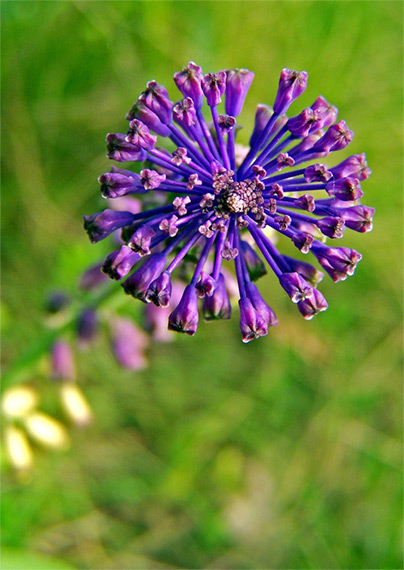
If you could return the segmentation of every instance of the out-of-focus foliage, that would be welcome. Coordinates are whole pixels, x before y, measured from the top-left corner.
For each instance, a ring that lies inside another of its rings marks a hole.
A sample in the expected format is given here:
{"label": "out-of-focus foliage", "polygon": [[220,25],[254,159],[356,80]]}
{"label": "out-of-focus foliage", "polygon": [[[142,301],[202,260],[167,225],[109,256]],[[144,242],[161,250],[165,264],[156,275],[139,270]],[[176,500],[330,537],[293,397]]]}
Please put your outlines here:
{"label": "out-of-focus foliage", "polygon": [[[267,337],[246,346],[240,342],[237,317],[227,322],[201,325],[195,338],[179,337],[175,344],[153,346],[149,352],[150,368],[138,373],[122,372],[109,356],[103,339],[79,361],[79,376],[96,419],[87,431],[73,430],[71,449],[52,455],[36,449],[37,469],[23,486],[7,468],[3,480],[4,568],[345,568],[402,568],[401,551],[401,314],[402,64],[401,2],[297,2],[77,1],[51,2],[2,1],[3,234],[3,353],[6,366],[41,333],[41,309],[45,294],[54,287],[74,287],[79,272],[106,252],[104,244],[91,247],[81,228],[81,216],[100,209],[97,176],[109,168],[105,153],[104,134],[125,128],[124,114],[150,78],[165,84],[174,98],[172,74],[192,58],[207,71],[238,66],[257,72],[241,118],[246,130],[239,137],[247,143],[257,102],[272,104],[282,67],[309,71],[309,87],[292,112],[310,104],[320,93],[336,106],[356,136],[344,155],[366,151],[373,174],[363,185],[367,205],[377,207],[374,232],[361,236],[348,231],[341,243],[364,254],[355,276],[336,286],[329,281],[322,287],[331,308],[311,322],[305,322],[269,275],[261,285],[280,322]],[[44,411],[59,417],[50,400]],[[39,373],[31,382],[51,382]]]}

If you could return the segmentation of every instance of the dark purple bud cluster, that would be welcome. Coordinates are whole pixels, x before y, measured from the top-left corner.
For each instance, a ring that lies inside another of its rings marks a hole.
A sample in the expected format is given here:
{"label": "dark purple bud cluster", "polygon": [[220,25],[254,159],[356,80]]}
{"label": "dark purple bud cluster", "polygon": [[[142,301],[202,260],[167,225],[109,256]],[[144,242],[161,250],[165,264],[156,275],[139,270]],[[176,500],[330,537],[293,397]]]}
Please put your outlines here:
{"label": "dark purple bud cluster", "polygon": [[[110,209],[85,218],[85,227],[93,243],[121,229],[122,247],[108,256],[102,270],[113,279],[127,278],[121,284],[127,293],[164,312],[173,301],[172,275],[174,271],[195,264],[188,283],[168,318],[168,329],[192,335],[197,331],[200,303],[203,317],[207,320],[231,318],[226,263],[234,261],[239,293],[240,326],[244,343],[267,334],[269,328],[277,323],[275,314],[261,296],[254,282],[266,273],[266,263],[275,273],[284,289],[306,320],[327,308],[327,303],[316,287],[324,275],[309,263],[281,254],[270,238],[267,229],[287,237],[302,254],[312,252],[325,271],[337,282],[352,274],[362,255],[352,249],[325,245],[326,239],[341,239],[346,228],[364,233],[371,230],[374,209],[360,204],[363,193],[360,183],[371,175],[364,154],[353,155],[330,169],[323,161],[324,157],[347,146],[354,136],[343,119],[337,122],[338,110],[320,95],[310,106],[288,119],[286,112],[307,86],[308,74],[283,68],[273,108],[259,104],[249,148],[242,152],[234,140],[240,127],[236,122],[255,74],[247,69],[224,70],[206,74],[193,61],[173,76],[182,97],[176,104],[169,100],[167,89],[152,80],[127,114],[128,130],[126,134],[111,134],[107,136],[108,157],[117,161],[148,161],[139,168],[139,174],[115,167],[99,178],[102,197],[115,199],[137,194],[159,195],[158,205],[150,208],[150,199],[146,197],[144,211],[118,211]],[[169,138],[176,150],[169,152],[157,144],[157,136]],[[211,123],[207,123],[202,111],[204,98],[211,114]]]}

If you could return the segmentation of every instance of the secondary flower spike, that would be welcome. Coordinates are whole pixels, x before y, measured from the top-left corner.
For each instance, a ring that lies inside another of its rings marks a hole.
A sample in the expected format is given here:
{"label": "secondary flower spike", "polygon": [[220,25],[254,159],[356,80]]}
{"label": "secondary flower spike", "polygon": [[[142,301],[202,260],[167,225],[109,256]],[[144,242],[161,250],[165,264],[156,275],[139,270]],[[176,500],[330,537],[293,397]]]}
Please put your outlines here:
{"label": "secondary flower spike", "polygon": [[[300,258],[311,251],[323,270],[337,283],[353,274],[362,255],[353,249],[326,245],[327,239],[341,239],[346,228],[362,233],[372,230],[373,208],[361,205],[362,183],[371,173],[364,153],[352,155],[330,168],[325,161],[329,154],[345,148],[352,141],[353,133],[343,120],[337,121],[338,110],[320,95],[311,106],[286,116],[289,108],[307,88],[308,72],[282,69],[273,108],[258,104],[249,149],[235,143],[239,129],[238,118],[255,74],[245,68],[206,73],[192,61],[181,70],[174,74],[174,81],[181,94],[178,101],[171,101],[166,88],[151,80],[125,117],[129,122],[126,134],[116,133],[107,135],[107,157],[118,162],[140,162],[135,172],[114,166],[99,178],[102,197],[112,199],[135,194],[145,205],[140,212],[106,210],[84,217],[84,226],[93,244],[120,230],[120,246],[107,257],[102,270],[113,279],[120,280],[126,293],[146,303],[153,303],[162,311],[170,305],[174,307],[168,319],[168,329],[192,335],[196,332],[200,314],[207,320],[231,318],[228,266],[234,265],[238,288],[242,341],[247,342],[267,334],[269,328],[277,323],[276,315],[260,294],[254,282],[271,269],[277,277],[281,286],[305,319],[310,320],[318,313],[327,309],[327,303],[317,286],[325,274]],[[276,233],[289,240],[297,249],[297,259],[281,253],[282,237],[277,247],[269,236]],[[188,275],[188,284],[173,305],[172,274]]]}

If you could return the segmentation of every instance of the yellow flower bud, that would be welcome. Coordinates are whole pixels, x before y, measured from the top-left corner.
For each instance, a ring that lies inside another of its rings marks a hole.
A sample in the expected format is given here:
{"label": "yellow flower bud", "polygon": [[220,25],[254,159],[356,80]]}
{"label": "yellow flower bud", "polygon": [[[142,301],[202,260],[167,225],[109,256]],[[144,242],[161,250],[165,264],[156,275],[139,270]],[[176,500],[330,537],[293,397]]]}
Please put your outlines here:
{"label": "yellow flower bud", "polygon": [[79,387],[73,383],[63,383],[60,388],[60,396],[63,407],[67,415],[73,423],[79,426],[85,426],[91,423],[93,419],[93,415],[90,407],[84,395]]}
{"label": "yellow flower bud", "polygon": [[30,469],[33,464],[33,454],[30,445],[24,432],[20,429],[9,424],[5,429],[4,434],[7,453],[11,464],[14,468],[21,471]]}
{"label": "yellow flower bud", "polygon": [[59,422],[50,416],[41,412],[34,412],[26,417],[24,420],[25,425],[29,434],[39,443],[44,446],[56,449],[64,448],[68,446],[69,442],[69,436],[64,426]]}
{"label": "yellow flower bud", "polygon": [[34,409],[38,401],[38,396],[34,389],[26,386],[19,386],[8,389],[4,393],[1,405],[4,415],[10,418],[19,418],[23,417]]}

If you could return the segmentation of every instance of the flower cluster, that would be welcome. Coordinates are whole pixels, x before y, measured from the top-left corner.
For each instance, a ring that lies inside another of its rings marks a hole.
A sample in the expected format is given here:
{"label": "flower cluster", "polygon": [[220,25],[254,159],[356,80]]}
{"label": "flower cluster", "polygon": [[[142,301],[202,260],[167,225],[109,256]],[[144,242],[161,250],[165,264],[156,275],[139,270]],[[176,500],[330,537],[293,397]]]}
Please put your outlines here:
{"label": "flower cluster", "polygon": [[[309,319],[327,308],[326,300],[316,286],[324,275],[309,263],[281,254],[268,235],[270,230],[287,237],[304,255],[310,250],[327,273],[337,282],[353,274],[361,255],[353,249],[326,245],[326,238],[340,239],[346,227],[359,232],[371,231],[374,209],[359,204],[363,194],[360,182],[371,175],[364,154],[353,155],[331,169],[322,162],[323,157],[346,147],[352,141],[353,133],[343,120],[337,122],[337,109],[320,96],[298,115],[289,118],[285,115],[290,105],[307,87],[307,73],[283,69],[273,107],[258,105],[249,149],[236,144],[237,119],[254,76],[253,72],[243,69],[221,71],[204,75],[200,67],[192,62],[174,75],[174,82],[184,98],[174,104],[170,99],[166,88],[151,80],[125,117],[129,122],[127,134],[117,133],[107,135],[108,157],[118,162],[142,162],[138,173],[114,166],[99,178],[102,196],[111,199],[129,195],[150,194],[159,198],[154,204],[149,195],[142,210],[136,213],[110,209],[85,217],[84,226],[92,242],[96,243],[117,230],[121,231],[121,246],[108,256],[103,269],[113,280],[125,279],[121,284],[127,294],[158,307],[168,307],[172,293],[172,273],[193,259],[195,265],[179,302],[169,315],[168,329],[195,335],[199,320],[198,299],[202,298],[202,313],[205,319],[229,318],[231,311],[223,265],[234,260],[239,292],[240,326],[244,343],[267,334],[269,327],[277,323],[275,314],[259,293],[254,281],[267,272],[258,251],[279,279],[280,284],[305,318]],[[172,151],[157,146],[157,136],[169,138]],[[207,123],[202,112],[204,98],[210,110],[211,122]],[[224,96],[224,109],[218,110]]]}

